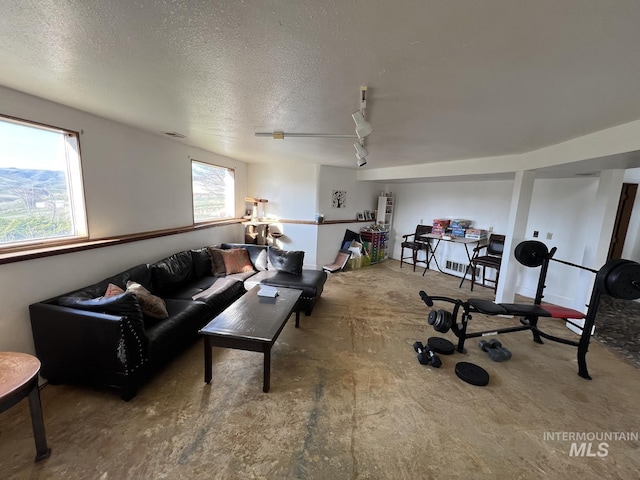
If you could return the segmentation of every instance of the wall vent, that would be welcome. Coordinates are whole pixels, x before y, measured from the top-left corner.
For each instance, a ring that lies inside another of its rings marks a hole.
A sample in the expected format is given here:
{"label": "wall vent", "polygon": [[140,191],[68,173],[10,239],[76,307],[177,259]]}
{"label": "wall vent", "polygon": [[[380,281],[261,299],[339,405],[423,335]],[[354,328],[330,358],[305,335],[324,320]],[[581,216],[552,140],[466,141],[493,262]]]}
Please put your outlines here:
{"label": "wall vent", "polygon": [[166,135],[175,138],[183,139],[187,137],[186,136],[177,132],[162,132]]}
{"label": "wall vent", "polygon": [[[454,271],[459,273],[464,274],[469,264],[463,263],[455,262],[451,260],[446,260],[445,269]],[[476,273],[475,271],[476,278],[480,278],[481,272],[480,267],[476,267]],[[472,272],[469,269],[469,276]]]}

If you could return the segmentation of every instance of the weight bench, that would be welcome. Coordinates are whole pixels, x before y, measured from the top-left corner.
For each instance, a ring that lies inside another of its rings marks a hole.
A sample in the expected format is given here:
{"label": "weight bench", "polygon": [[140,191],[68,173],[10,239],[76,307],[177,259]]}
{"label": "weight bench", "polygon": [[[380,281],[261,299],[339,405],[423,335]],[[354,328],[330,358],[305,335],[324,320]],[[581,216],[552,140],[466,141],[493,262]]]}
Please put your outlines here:
{"label": "weight bench", "polygon": [[[536,343],[543,344],[542,338],[578,348],[578,375],[586,379],[590,379],[586,363],[586,357],[601,295],[607,294],[613,297],[632,300],[640,297],[640,264],[629,260],[616,259],[608,261],[600,270],[596,271],[596,279],[586,314],[569,308],[541,303],[548,264],[555,252],[555,248],[549,253],[543,243],[535,241],[527,241],[517,246],[515,253],[517,259],[524,265],[531,267],[542,265],[536,297],[534,304],[498,304],[489,300],[471,299],[464,301],[447,297],[431,296],[420,290],[420,296],[427,306],[432,307],[434,301],[446,301],[454,304],[453,311],[433,310],[429,313],[428,322],[437,332],[446,333],[450,329],[458,338],[457,350],[463,354],[465,339],[530,330]],[[499,329],[476,332],[467,332],[468,323],[474,313],[489,315],[499,315],[520,316],[521,325]],[[539,318],[562,319],[581,330],[580,340],[575,340],[554,336],[541,331],[538,326]],[[571,320],[584,319],[584,325],[579,325]],[[456,321],[461,310],[461,324]],[[534,261],[531,256],[539,258]]]}

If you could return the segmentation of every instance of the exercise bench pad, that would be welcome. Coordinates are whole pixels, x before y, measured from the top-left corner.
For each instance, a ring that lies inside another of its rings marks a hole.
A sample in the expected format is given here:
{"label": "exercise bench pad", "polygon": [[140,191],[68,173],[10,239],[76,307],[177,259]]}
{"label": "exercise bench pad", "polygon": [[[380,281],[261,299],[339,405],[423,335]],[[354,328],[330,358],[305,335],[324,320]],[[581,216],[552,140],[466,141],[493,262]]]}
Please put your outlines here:
{"label": "exercise bench pad", "polygon": [[480,313],[490,315],[503,315],[526,316],[548,317],[552,317],[552,314],[538,305],[516,304],[497,304],[489,300],[479,299],[469,299],[468,303]]}
{"label": "exercise bench pad", "polygon": [[552,318],[575,319],[580,319],[585,318],[585,314],[579,311],[561,306],[551,305],[546,304],[541,306],[545,310],[549,312]]}

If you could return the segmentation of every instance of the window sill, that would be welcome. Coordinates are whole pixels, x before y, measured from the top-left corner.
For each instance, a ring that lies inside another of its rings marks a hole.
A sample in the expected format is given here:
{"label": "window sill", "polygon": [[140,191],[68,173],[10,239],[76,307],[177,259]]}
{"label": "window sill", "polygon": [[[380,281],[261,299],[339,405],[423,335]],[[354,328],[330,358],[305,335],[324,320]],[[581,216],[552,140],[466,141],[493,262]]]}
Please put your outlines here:
{"label": "window sill", "polygon": [[81,251],[127,243],[202,230],[202,229],[213,228],[232,224],[241,223],[244,219],[230,219],[228,220],[198,224],[192,226],[168,229],[106,238],[80,241],[76,242],[68,241],[62,244],[38,245],[28,249],[24,249],[7,252],[0,252],[0,264],[5,264]]}

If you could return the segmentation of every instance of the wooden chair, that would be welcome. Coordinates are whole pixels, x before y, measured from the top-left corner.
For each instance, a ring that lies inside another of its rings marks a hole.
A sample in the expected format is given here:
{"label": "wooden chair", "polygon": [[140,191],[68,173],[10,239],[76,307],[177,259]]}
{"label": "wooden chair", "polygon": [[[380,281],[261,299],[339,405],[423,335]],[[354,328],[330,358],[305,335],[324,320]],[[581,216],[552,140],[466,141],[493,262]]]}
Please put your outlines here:
{"label": "wooden chair", "polygon": [[[500,269],[505,240],[505,235],[491,234],[487,244],[474,248],[472,258],[469,267],[472,276],[471,287],[471,291],[473,291],[473,287],[476,282],[476,275],[477,267],[482,267],[482,284],[478,283],[478,285],[487,286],[485,283],[486,279],[485,274],[486,267],[492,268],[496,270],[496,279],[493,283],[494,293],[497,289]],[[479,253],[486,249],[484,256]]]}
{"label": "wooden chair", "polygon": [[[425,264],[427,269],[429,268],[429,261],[430,257],[429,253],[430,245],[427,240],[421,240],[421,235],[432,233],[432,226],[428,225],[417,225],[415,233],[402,235],[403,241],[401,244],[401,262],[400,266],[402,269],[402,264],[405,263],[409,264],[411,263],[404,260],[411,258],[413,262],[413,271],[415,272],[417,262]],[[418,251],[424,250],[426,254],[425,260],[419,262],[417,259]],[[411,250],[411,256],[404,257],[404,249],[407,248]]]}

